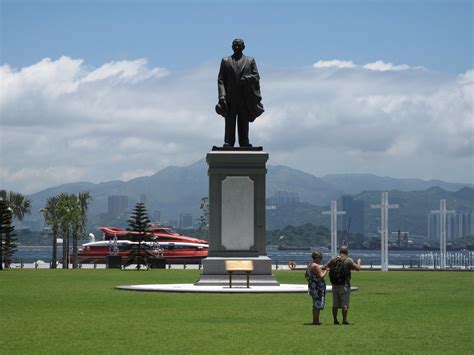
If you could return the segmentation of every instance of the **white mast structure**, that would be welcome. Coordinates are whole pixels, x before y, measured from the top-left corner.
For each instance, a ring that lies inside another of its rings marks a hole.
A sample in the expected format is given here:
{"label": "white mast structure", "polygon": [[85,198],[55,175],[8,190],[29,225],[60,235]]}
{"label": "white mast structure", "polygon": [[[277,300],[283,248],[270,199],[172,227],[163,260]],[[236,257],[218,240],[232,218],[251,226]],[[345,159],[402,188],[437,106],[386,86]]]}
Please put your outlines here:
{"label": "white mast structure", "polygon": [[345,211],[337,211],[337,201],[333,200],[335,201],[331,201],[331,210],[329,211],[322,211],[322,214],[330,214],[331,216],[331,256],[333,257],[338,255],[337,250],[337,216],[345,214]]}
{"label": "white mast structure", "polygon": [[388,205],[388,192],[381,192],[381,204],[371,205],[371,208],[381,208],[381,227],[380,231],[381,235],[381,271],[388,271],[388,209],[393,208],[398,208],[399,206],[398,204]]}
{"label": "white mast structure", "polygon": [[440,238],[440,268],[445,270],[446,266],[446,220],[447,214],[455,213],[455,210],[446,210],[446,200],[441,198],[440,203],[440,210],[432,210],[430,214],[439,214],[440,216],[439,230]]}

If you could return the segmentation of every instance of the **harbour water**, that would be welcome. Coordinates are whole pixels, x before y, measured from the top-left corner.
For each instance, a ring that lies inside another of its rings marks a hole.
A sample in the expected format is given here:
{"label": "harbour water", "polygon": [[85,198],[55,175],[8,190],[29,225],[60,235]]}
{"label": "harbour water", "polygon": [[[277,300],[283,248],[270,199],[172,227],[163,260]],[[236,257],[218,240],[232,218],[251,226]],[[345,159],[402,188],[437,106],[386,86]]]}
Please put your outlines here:
{"label": "harbour water", "polygon": [[[440,253],[435,251],[415,250],[389,250],[389,265],[392,267],[400,267],[411,268],[409,267],[434,268],[439,267],[440,261]],[[311,250],[279,250],[273,247],[267,247],[267,254],[273,261],[274,267],[283,268],[288,267],[289,262],[293,262],[299,266],[305,266],[311,259]],[[14,263],[19,264],[23,263],[25,264],[38,262],[42,263],[49,264],[51,260],[52,246],[19,246],[14,258]],[[452,252],[447,252],[446,261],[446,265],[451,268],[474,269],[474,251],[454,251]],[[380,267],[381,254],[380,250],[350,250],[350,255],[354,260],[360,258],[364,267],[367,268],[373,267],[375,268]],[[323,263],[328,261],[331,257],[330,253],[327,249],[323,249]],[[62,256],[62,249],[58,247],[57,252],[58,261]]]}
{"label": "harbour water", "polygon": [[[404,268],[427,268],[429,269],[438,268],[440,264],[440,253],[435,251],[415,250],[389,250],[388,260],[389,262],[389,267]],[[288,251],[282,251],[268,247],[267,251],[268,255],[274,262],[284,266],[293,261],[298,266],[307,264],[311,259],[311,251],[304,250],[298,251],[294,250]],[[452,252],[447,252],[446,258],[447,260],[446,265],[450,268],[472,269],[474,266],[474,251],[454,251]],[[355,260],[360,258],[364,268],[380,268],[381,262],[381,250],[350,250],[349,256]],[[330,251],[323,251],[323,263],[327,262],[331,257]]]}

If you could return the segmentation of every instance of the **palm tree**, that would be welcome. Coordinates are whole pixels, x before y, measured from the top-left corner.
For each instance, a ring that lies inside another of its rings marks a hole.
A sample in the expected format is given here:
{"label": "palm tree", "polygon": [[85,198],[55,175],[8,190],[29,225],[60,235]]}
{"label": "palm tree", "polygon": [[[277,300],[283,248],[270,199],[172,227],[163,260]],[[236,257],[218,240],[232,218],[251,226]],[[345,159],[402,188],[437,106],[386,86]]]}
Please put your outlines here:
{"label": "palm tree", "polygon": [[[45,209],[44,214],[49,221],[53,229],[53,254],[56,247],[55,242],[59,230],[63,240],[62,256],[63,262],[63,268],[69,268],[70,258],[69,252],[70,238],[72,235],[72,260],[73,268],[77,268],[77,256],[79,235],[85,228],[87,220],[87,212],[88,206],[91,196],[89,192],[81,192],[77,195],[73,194],[61,193],[57,196],[48,200],[49,203]],[[54,254],[53,259],[56,259]]]}
{"label": "palm tree", "polygon": [[58,197],[56,196],[52,196],[47,199],[46,206],[39,211],[43,214],[46,224],[50,226],[52,231],[52,257],[51,268],[55,269],[57,266],[57,241],[59,225],[59,218],[57,209]]}
{"label": "palm tree", "polygon": [[[84,232],[87,224],[87,212],[89,203],[92,198],[90,192],[84,191],[79,193],[77,197],[78,209],[74,209],[74,213],[72,223],[72,232],[73,244],[72,259],[73,269],[77,268],[77,261],[78,241],[78,237],[79,233]],[[73,199],[77,196],[72,195]]]}
{"label": "palm tree", "polygon": [[139,242],[137,254],[138,261],[137,265],[137,269],[140,270],[140,264],[141,244],[150,229],[151,222],[148,216],[144,203],[137,203],[128,221],[129,226],[126,230],[139,232],[130,236]]}
{"label": "palm tree", "polygon": [[77,210],[79,209],[77,199],[75,195],[71,195],[66,193],[61,193],[57,196],[58,198],[57,209],[59,225],[63,241],[62,254],[63,264],[62,268],[65,269],[69,268],[69,243],[71,231],[71,227],[74,223],[73,221],[77,219]]}
{"label": "palm tree", "polygon": [[17,219],[20,221],[22,221],[25,215],[31,213],[31,200],[20,193],[17,193],[12,191],[0,190],[0,198],[6,201],[8,206],[12,209],[13,218]]}

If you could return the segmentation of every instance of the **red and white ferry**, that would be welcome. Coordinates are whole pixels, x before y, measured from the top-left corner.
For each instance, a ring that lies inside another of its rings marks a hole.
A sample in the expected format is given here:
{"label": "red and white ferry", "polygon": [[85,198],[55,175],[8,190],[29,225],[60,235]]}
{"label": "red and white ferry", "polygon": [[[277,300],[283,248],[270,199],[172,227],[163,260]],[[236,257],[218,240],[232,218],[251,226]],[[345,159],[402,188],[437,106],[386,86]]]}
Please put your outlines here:
{"label": "red and white ferry", "polygon": [[[169,263],[198,262],[202,259],[207,257],[209,245],[207,241],[182,235],[168,228],[153,226],[140,245],[140,258],[157,258],[164,259]],[[98,228],[103,232],[103,240],[83,244],[78,251],[78,261],[81,263],[106,263],[107,257],[113,253],[113,254],[122,256],[122,262],[126,263],[132,259],[136,258],[139,248],[139,243],[133,240],[133,235],[139,234],[136,232],[131,232],[112,227],[102,227]]]}

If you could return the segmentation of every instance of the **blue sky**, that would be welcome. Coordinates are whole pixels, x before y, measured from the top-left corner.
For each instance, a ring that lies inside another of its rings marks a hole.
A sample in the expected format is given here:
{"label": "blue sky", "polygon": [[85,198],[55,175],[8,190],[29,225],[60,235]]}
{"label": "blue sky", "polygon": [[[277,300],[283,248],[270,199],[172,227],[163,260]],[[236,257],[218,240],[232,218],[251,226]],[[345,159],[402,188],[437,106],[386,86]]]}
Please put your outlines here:
{"label": "blue sky", "polygon": [[250,126],[250,140],[255,145],[262,145],[270,155],[270,165],[284,164],[319,176],[337,173],[365,173],[404,178],[441,179],[449,181],[474,183],[474,128],[473,1],[231,1],[43,1],[1,0],[0,104],[0,187],[27,193],[68,182],[122,180],[152,174],[170,165],[185,166],[203,158],[212,146],[223,144],[224,121],[213,111],[217,96],[216,77],[221,57],[231,54],[231,41],[238,36],[246,41],[245,54],[255,57],[260,72],[263,101],[266,111]]}
{"label": "blue sky", "polygon": [[2,62],[17,67],[29,65],[47,57],[55,58],[64,55],[82,58],[89,64],[96,66],[111,60],[145,58],[153,65],[160,65],[172,69],[187,68],[194,64],[212,61],[230,50],[230,42],[235,37],[243,37],[247,43],[247,51],[257,57],[262,65],[273,67],[286,67],[310,65],[318,58],[346,58],[365,63],[377,58],[385,61],[424,66],[432,70],[461,73],[473,66],[473,2],[456,0],[402,1],[202,1],[42,1],[2,0]]}

